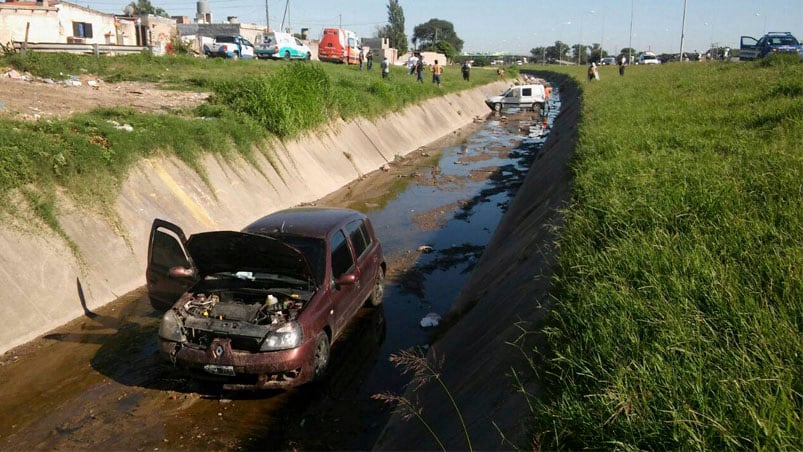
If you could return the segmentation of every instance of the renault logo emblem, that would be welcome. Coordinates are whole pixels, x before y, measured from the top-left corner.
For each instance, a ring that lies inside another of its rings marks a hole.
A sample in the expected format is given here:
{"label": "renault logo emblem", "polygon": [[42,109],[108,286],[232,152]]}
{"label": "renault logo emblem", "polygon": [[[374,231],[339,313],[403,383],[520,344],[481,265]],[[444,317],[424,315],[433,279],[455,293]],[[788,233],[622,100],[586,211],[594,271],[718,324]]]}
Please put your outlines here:
{"label": "renault logo emblem", "polygon": [[223,355],[224,353],[224,349],[221,344],[217,344],[215,347],[214,352],[215,357],[219,357]]}

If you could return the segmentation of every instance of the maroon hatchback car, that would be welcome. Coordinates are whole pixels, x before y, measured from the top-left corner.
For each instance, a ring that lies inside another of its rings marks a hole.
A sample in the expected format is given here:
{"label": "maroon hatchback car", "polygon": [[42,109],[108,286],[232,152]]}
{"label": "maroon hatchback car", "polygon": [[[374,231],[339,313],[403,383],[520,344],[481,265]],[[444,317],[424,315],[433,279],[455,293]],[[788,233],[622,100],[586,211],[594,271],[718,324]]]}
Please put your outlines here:
{"label": "maroon hatchback car", "polygon": [[277,212],[261,218],[239,232],[219,231],[194,234],[187,239],[181,229],[174,224],[158,219],[153,222],[149,245],[147,276],[148,293],[153,307],[165,311],[159,330],[161,353],[174,364],[197,371],[202,375],[222,381],[226,389],[258,389],[291,387],[319,378],[325,374],[331,346],[363,304],[379,305],[382,301],[386,265],[380,244],[367,217],[357,211],[331,208],[295,208]]}

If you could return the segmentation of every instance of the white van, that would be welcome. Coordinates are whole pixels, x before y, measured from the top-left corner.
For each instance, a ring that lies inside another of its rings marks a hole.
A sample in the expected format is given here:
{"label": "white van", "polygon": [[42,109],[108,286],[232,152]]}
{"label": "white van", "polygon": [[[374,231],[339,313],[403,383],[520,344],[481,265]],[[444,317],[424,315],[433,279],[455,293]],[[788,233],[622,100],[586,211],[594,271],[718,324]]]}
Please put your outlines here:
{"label": "white van", "polygon": [[543,109],[546,100],[545,89],[543,85],[539,84],[524,84],[522,85],[513,85],[500,95],[488,97],[485,102],[493,111],[500,112],[503,108],[516,107],[520,108]]}
{"label": "white van", "polygon": [[644,52],[639,55],[637,62],[637,64],[643,65],[644,64],[661,64],[661,60],[657,58],[655,54],[651,52]]}
{"label": "white van", "polygon": [[311,60],[311,52],[309,48],[298,39],[288,33],[280,32],[269,32],[262,35],[257,35],[257,42],[258,44],[255,49],[255,54],[257,58],[264,58],[283,59],[288,60],[292,59]]}

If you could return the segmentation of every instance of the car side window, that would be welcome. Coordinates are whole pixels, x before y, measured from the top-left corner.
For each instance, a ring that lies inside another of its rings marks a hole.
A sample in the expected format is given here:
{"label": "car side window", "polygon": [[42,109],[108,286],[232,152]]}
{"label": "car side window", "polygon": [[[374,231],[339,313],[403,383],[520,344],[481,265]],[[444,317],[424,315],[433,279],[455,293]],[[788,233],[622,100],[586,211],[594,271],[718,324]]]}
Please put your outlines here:
{"label": "car side window", "polygon": [[342,231],[338,231],[332,236],[331,243],[331,256],[332,274],[334,278],[338,278],[348,272],[353,267],[354,263],[346,238]]}
{"label": "car side window", "polygon": [[368,248],[369,240],[367,236],[367,232],[363,220],[357,220],[348,224],[346,228],[358,259],[365,251]]}
{"label": "car side window", "polygon": [[530,88],[524,88],[522,91],[522,96],[526,97],[531,96],[532,96],[532,89]]}

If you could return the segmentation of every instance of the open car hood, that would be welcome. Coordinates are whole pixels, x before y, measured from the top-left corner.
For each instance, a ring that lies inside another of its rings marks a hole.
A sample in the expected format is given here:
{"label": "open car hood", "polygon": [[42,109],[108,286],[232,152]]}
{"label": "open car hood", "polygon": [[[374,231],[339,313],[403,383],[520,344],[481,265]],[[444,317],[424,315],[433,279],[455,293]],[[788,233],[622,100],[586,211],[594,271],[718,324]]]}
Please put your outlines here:
{"label": "open car hood", "polygon": [[299,250],[277,239],[260,235],[230,231],[215,231],[195,234],[189,237],[186,244],[187,249],[201,277],[220,272],[252,271],[282,275],[306,281],[314,282],[314,278],[307,260]]}

